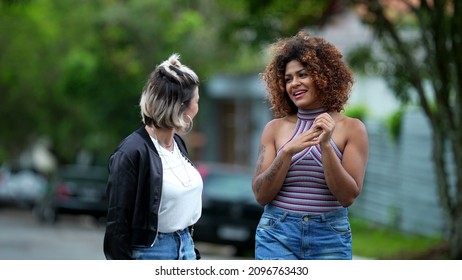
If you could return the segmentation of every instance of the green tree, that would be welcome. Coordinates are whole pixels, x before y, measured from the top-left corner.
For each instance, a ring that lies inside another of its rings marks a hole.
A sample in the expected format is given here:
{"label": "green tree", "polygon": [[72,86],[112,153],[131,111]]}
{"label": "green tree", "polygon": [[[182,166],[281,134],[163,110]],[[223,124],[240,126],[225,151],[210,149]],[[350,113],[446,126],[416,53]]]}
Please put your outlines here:
{"label": "green tree", "polygon": [[56,39],[55,30],[47,17],[47,5],[38,7],[34,10],[27,9],[28,1],[5,1],[0,3],[0,92],[1,96],[0,109],[0,126],[2,130],[1,134],[0,145],[4,150],[5,157],[14,158],[27,144],[35,139],[39,131],[48,124],[49,112],[38,108],[47,107],[50,97],[50,88],[53,84],[57,68],[52,66],[46,71],[37,65],[51,64],[53,50],[48,45],[54,46]]}
{"label": "green tree", "polygon": [[[450,220],[449,236],[452,259],[462,259],[462,51],[462,2],[454,0],[389,1],[367,0],[353,0],[364,20],[374,28],[383,46],[382,51],[387,57],[380,62],[385,65],[383,72],[396,94],[404,103],[416,101],[426,116],[433,133],[433,151],[432,155],[437,177],[437,185],[441,202]],[[455,177],[448,177],[452,173]]]}
{"label": "green tree", "polygon": [[160,0],[73,0],[65,1],[43,0],[1,0],[0,5],[0,161],[15,159],[20,152],[38,137],[45,136],[50,138],[60,163],[73,162],[79,150],[86,149],[105,159],[120,139],[141,123],[137,106],[140,92],[145,80],[156,64],[173,52],[181,53],[183,61],[194,68],[205,83],[211,75],[221,72],[236,73],[261,71],[265,61],[261,51],[263,46],[281,36],[292,35],[299,29],[323,20],[328,1],[307,0],[299,1],[274,0],[270,1]]}
{"label": "green tree", "polygon": [[[130,1],[93,0],[65,1],[39,0],[35,1],[0,1],[0,84],[1,100],[0,105],[1,148],[0,156],[7,160],[15,159],[22,150],[37,138],[45,135],[52,140],[55,153],[61,163],[74,161],[77,151],[87,149],[105,158],[121,138],[140,123],[137,103],[143,83],[154,66],[172,52],[179,52],[189,64],[208,65],[198,59],[209,50],[200,45],[208,41],[205,22],[202,16],[190,8],[185,1],[162,1],[140,0]],[[193,67],[200,70],[206,67]]]}

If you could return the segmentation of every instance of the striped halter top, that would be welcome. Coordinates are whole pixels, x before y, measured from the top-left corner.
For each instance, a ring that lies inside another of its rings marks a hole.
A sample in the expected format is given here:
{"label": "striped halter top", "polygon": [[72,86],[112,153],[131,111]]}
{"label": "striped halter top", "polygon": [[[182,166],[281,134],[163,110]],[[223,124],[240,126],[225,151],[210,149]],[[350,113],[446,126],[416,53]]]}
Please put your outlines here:
{"label": "striped halter top", "polygon": [[[306,213],[323,213],[342,208],[342,206],[329,190],[326,183],[324,173],[320,146],[316,145],[305,149],[292,157],[291,164],[282,187],[278,194],[271,203],[273,205],[291,212]],[[309,130],[317,116],[326,111],[322,107],[321,109],[305,110],[299,109],[297,115],[298,119],[296,124],[295,133],[286,144],[303,132]],[[342,154],[332,139],[329,139],[338,157],[342,160]]]}

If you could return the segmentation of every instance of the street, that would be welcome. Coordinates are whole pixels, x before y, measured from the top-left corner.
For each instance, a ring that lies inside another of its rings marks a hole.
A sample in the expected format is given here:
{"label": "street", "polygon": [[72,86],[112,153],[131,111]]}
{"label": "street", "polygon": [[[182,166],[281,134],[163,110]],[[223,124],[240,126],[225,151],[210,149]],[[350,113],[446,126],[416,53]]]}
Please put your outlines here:
{"label": "street", "polygon": [[[65,215],[61,216],[59,221],[55,224],[40,223],[33,215],[31,210],[23,208],[0,206],[0,260],[105,260],[102,248],[104,231],[104,226],[97,224],[91,217],[85,216],[73,216]],[[233,248],[208,244],[197,243],[196,246],[201,252],[203,260],[222,259],[237,259],[233,256]]]}

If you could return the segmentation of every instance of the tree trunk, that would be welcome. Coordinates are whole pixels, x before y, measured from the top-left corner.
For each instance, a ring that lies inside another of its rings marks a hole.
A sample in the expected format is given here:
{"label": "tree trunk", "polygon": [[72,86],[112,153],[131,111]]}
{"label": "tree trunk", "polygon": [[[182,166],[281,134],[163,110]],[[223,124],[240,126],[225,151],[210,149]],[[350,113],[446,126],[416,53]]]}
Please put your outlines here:
{"label": "tree trunk", "polygon": [[450,231],[449,241],[450,247],[450,255],[451,259],[456,260],[461,260],[462,258],[462,215],[460,212],[456,212],[456,214],[452,219]]}
{"label": "tree trunk", "polygon": [[[460,196],[462,189],[461,185],[462,167],[460,163],[460,152],[456,150],[460,148],[461,144],[456,141],[450,141],[447,136],[452,133],[459,133],[454,131],[450,132],[436,121],[430,122],[432,124],[433,138],[433,159],[436,175],[436,181],[441,205],[444,209],[449,222],[448,227],[448,239],[450,246],[450,259],[462,259],[462,200]],[[449,176],[451,173],[447,171],[451,166],[449,160],[453,161],[453,170],[455,179],[451,180]],[[446,152],[452,151],[451,158],[448,159]],[[447,149],[448,144],[452,149]]]}

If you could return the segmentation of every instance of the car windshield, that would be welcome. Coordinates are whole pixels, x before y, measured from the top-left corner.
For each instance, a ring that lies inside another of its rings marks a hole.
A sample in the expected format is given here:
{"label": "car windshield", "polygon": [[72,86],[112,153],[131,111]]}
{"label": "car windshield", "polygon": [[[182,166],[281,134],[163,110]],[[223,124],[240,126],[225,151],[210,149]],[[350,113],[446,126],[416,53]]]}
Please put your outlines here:
{"label": "car windshield", "polygon": [[207,198],[214,199],[221,199],[234,200],[238,198],[243,199],[253,199],[253,195],[251,187],[251,182],[252,178],[251,175],[245,174],[238,174],[212,173],[207,176],[204,181],[204,193]]}

